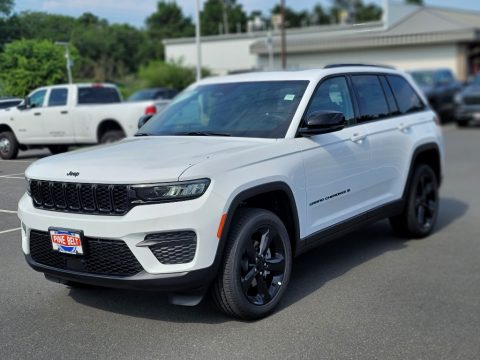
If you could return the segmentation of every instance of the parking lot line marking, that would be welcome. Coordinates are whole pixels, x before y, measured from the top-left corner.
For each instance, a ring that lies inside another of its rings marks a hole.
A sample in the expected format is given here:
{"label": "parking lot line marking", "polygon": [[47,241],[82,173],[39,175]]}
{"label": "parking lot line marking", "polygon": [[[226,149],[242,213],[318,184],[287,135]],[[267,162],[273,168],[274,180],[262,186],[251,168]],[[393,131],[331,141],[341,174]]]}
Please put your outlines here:
{"label": "parking lot line marking", "polygon": [[8,210],[0,209],[0,213],[6,213],[15,214],[18,212],[16,211]]}
{"label": "parking lot line marking", "polygon": [[24,175],[24,173],[14,173],[16,174],[1,175],[0,174],[0,178],[5,178],[14,177],[18,175]]}
{"label": "parking lot line marking", "polygon": [[10,229],[2,231],[0,231],[0,234],[2,234],[16,231],[21,229],[20,227],[18,228]]}

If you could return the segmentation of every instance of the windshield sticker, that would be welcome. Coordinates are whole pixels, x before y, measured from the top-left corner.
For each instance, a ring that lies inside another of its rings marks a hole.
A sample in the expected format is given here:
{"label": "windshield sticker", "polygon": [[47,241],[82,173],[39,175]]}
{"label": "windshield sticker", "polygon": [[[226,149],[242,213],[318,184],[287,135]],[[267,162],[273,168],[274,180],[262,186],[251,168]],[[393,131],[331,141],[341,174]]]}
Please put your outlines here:
{"label": "windshield sticker", "polygon": [[287,94],[286,96],[285,94],[284,100],[287,101],[293,101],[295,97],[295,95],[293,94]]}

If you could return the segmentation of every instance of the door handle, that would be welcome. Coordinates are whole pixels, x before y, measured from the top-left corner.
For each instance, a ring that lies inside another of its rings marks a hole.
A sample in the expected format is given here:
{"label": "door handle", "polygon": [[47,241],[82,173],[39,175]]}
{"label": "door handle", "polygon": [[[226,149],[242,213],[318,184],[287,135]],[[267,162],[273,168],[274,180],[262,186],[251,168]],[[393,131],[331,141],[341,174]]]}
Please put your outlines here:
{"label": "door handle", "polygon": [[63,114],[68,114],[68,111],[66,110],[64,110],[59,113]]}
{"label": "door handle", "polygon": [[367,136],[365,134],[355,133],[350,137],[350,139],[352,142],[361,143]]}
{"label": "door handle", "polygon": [[39,112],[34,113],[35,116],[39,116],[42,114]]}
{"label": "door handle", "polygon": [[403,132],[407,132],[410,128],[410,125],[408,124],[400,123],[397,128],[399,128],[397,129]]}

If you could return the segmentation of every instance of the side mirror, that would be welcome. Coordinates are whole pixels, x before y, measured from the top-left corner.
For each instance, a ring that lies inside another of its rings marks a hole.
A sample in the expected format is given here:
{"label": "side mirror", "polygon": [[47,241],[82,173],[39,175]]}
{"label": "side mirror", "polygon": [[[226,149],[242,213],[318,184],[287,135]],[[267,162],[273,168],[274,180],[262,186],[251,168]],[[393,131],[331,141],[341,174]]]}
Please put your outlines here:
{"label": "side mirror", "polygon": [[305,122],[305,127],[300,128],[299,131],[300,135],[305,136],[310,136],[314,135],[327,133],[342,130],[345,126],[345,118],[343,113],[335,111],[318,111],[310,114]]}
{"label": "side mirror", "polygon": [[138,123],[138,129],[139,129],[147,122],[151,119],[153,115],[151,114],[147,114],[149,115],[144,115],[139,118]]}

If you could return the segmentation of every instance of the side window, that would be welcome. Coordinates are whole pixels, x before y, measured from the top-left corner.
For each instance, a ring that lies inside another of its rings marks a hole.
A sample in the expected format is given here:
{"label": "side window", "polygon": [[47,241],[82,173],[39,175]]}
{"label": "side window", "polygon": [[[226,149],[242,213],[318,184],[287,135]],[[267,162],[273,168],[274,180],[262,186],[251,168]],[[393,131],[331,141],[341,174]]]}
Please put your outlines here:
{"label": "side window", "polygon": [[64,88],[56,88],[51,90],[48,103],[48,106],[63,106],[67,104],[68,93],[68,89]]}
{"label": "side window", "polygon": [[313,95],[312,100],[307,110],[306,117],[315,112],[320,111],[336,111],[341,112],[344,114],[347,126],[352,124],[354,120],[354,114],[352,102],[348,86],[345,77],[340,76],[338,77],[330,78],[322,82]]}
{"label": "side window", "polygon": [[395,75],[389,75],[387,78],[396,99],[400,113],[405,114],[416,111],[423,110],[425,106],[421,99],[415,91],[410,85],[403,77]]}
{"label": "side window", "polygon": [[390,112],[390,115],[398,115],[399,113],[398,109],[393,93],[389,84],[384,76],[380,76],[380,80],[386,97]]}
{"label": "side window", "polygon": [[45,97],[46,93],[46,90],[39,90],[33,93],[29,96],[29,100],[31,107],[37,107],[35,108],[42,107],[43,107]]}
{"label": "side window", "polygon": [[379,119],[389,115],[389,110],[385,96],[381,85],[378,76],[374,75],[352,75],[352,81],[358,96],[359,116],[358,122],[362,122]]}

